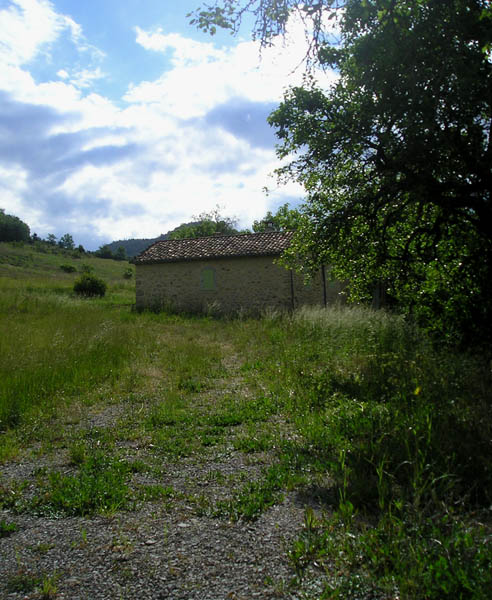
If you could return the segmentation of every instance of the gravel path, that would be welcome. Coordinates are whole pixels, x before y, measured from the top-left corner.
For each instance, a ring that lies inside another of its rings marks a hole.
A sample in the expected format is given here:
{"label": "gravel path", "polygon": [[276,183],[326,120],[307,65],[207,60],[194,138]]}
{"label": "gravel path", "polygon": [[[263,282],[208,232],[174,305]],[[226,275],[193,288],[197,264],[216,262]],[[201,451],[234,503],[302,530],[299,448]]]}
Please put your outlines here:
{"label": "gravel path", "polygon": [[[106,516],[48,518],[33,511],[0,510],[0,523],[17,525],[17,530],[0,538],[0,599],[110,600],[114,599],[167,600],[235,600],[280,598],[291,599],[303,598],[298,587],[290,585],[295,574],[288,561],[288,544],[302,528],[306,498],[295,492],[284,493],[282,501],[269,508],[255,521],[230,522],[226,516],[215,517],[201,506],[200,499],[209,507],[226,498],[231,498],[232,489],[259,478],[263,470],[275,460],[274,451],[250,454],[235,451],[229,442],[177,461],[167,459],[157,452],[149,440],[139,439],[134,442],[119,438],[113,449],[127,460],[138,460],[153,465],[153,469],[130,474],[129,487],[135,489],[143,485],[170,486],[177,496],[156,501],[140,500],[130,509]],[[25,499],[40,493],[37,484],[40,472],[54,471],[65,474],[75,474],[76,470],[69,457],[69,442],[78,431],[109,430],[136,409],[122,403],[114,402],[105,407],[93,407],[81,412],[74,424],[62,417],[52,425],[55,442],[48,451],[39,444],[25,449],[21,457],[0,466],[0,491],[5,496],[20,481],[26,486],[22,493]]]}
{"label": "gravel path", "polygon": [[[356,533],[367,532],[376,518],[362,514],[350,529],[340,524],[340,518],[316,519],[340,504],[336,486],[326,468],[319,469],[309,443],[322,432],[308,429],[309,415],[291,414],[269,378],[277,377],[276,363],[255,375],[255,357],[241,360],[215,328],[197,333],[190,328],[183,343],[182,326],[154,332],[163,344],[153,343],[150,350],[118,376],[82,392],[79,397],[61,396],[29,413],[14,432],[0,432],[2,456],[19,450],[15,457],[0,464],[0,600],[246,600],[255,599],[312,600],[335,597],[365,600],[398,600],[400,592],[385,578],[380,587],[377,572],[366,573],[365,551],[385,530],[379,529],[359,545]],[[466,529],[454,529],[454,516],[449,520],[450,538],[442,537],[446,544],[456,543],[457,553],[465,552],[461,533],[483,539],[479,512],[466,515]],[[294,387],[284,395],[296,402]],[[297,415],[304,419],[300,431],[295,426]],[[383,540],[382,550],[387,554],[390,545]],[[488,514],[483,519],[487,531],[490,525]],[[407,544],[402,527],[399,540]],[[296,577],[295,564],[302,575],[301,581]],[[193,352],[202,343],[201,354]],[[87,494],[87,503],[78,502]],[[461,527],[458,510],[456,524]]]}
{"label": "gravel path", "polygon": [[146,503],[139,511],[119,513],[113,517],[47,519],[23,514],[13,517],[3,510],[0,519],[15,521],[19,528],[12,536],[0,540],[0,597],[10,599],[43,597],[39,589],[28,592],[11,590],[16,575],[55,575],[56,594],[52,597],[77,600],[98,599],[207,599],[292,598],[285,588],[293,574],[286,561],[286,544],[301,527],[303,511],[293,495],[285,498],[282,504],[272,507],[256,521],[232,523],[219,519],[196,515],[194,507],[182,502],[173,503],[172,509],[157,503]]}

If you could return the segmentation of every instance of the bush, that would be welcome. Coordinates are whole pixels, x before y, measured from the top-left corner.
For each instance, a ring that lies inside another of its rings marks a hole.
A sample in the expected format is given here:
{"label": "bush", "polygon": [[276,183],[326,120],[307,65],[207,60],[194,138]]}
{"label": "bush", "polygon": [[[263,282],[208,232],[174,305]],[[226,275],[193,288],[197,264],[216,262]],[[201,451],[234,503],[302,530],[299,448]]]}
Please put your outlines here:
{"label": "bush", "polygon": [[73,290],[76,294],[84,296],[91,297],[97,296],[102,297],[105,295],[107,287],[106,283],[102,280],[92,275],[85,274],[79,279],[75,282]]}
{"label": "bush", "polygon": [[63,264],[59,266],[61,270],[67,273],[72,273],[76,271],[76,269],[73,265]]}
{"label": "bush", "polygon": [[124,278],[127,279],[131,279],[133,276],[133,272],[131,268],[130,267],[126,269],[123,275]]}
{"label": "bush", "polygon": [[85,274],[90,274],[94,272],[94,267],[85,263],[83,263],[80,267],[80,271]]}

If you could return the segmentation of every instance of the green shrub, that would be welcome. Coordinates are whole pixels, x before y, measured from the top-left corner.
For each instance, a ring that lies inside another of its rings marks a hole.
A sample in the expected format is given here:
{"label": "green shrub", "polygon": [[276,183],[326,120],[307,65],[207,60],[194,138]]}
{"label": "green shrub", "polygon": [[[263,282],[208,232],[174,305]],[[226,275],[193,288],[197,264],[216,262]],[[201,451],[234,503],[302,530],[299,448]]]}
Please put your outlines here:
{"label": "green shrub", "polygon": [[95,276],[87,274],[83,274],[82,277],[75,282],[73,290],[78,295],[90,297],[94,297],[96,296],[103,297],[106,292],[107,286],[105,282]]}
{"label": "green shrub", "polygon": [[130,267],[126,269],[123,275],[124,278],[127,279],[131,279],[133,276],[133,271]]}
{"label": "green shrub", "polygon": [[63,264],[59,266],[61,270],[67,273],[72,273],[76,271],[76,268],[72,265],[67,264]]}
{"label": "green shrub", "polygon": [[94,272],[94,267],[85,263],[82,263],[80,267],[80,272],[87,274],[90,274]]}

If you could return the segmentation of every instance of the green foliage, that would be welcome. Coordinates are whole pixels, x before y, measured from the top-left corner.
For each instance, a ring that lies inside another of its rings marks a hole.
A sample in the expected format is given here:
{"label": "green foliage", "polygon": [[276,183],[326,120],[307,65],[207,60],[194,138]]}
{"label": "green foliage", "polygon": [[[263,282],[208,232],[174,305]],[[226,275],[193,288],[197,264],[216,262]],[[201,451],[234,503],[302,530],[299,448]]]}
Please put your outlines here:
{"label": "green foliage", "polygon": [[107,284],[103,280],[93,275],[85,274],[74,283],[73,291],[76,293],[75,294],[88,297],[102,297],[106,294]]}
{"label": "green foliage", "polygon": [[123,276],[126,279],[132,279],[134,274],[133,268],[129,267],[124,271]]}
{"label": "green foliage", "polygon": [[256,423],[266,421],[275,412],[275,408],[269,399],[259,395],[257,397],[246,402],[241,399],[226,397],[219,408],[219,405],[213,414],[209,418],[209,422],[213,425],[220,427],[226,427],[235,426],[247,423]]}
{"label": "green foliage", "polygon": [[[261,382],[277,405],[297,425],[297,434],[281,443],[282,468],[291,474],[278,489],[284,489],[296,477],[318,474],[322,483],[316,487],[317,497],[330,512],[334,504],[337,510],[335,517],[319,519],[307,510],[305,528],[288,553],[300,581],[312,577],[312,568],[316,569],[321,598],[383,597],[420,598],[486,598],[489,592],[492,554],[489,545],[490,529],[466,520],[467,509],[484,507],[484,521],[492,496],[490,391],[492,384],[488,363],[466,355],[435,350],[425,335],[398,317],[359,308],[323,311],[303,310],[291,319],[283,317],[264,318],[253,339],[248,328],[243,351],[248,359],[242,371],[249,377]],[[272,499],[273,488],[261,482],[249,485],[227,502],[219,504],[219,508],[235,518],[258,514]]]}
{"label": "green foliage", "polygon": [[144,250],[152,244],[158,241],[163,239],[167,239],[167,235],[163,234],[155,238],[130,239],[126,240],[119,240],[110,243],[106,245],[113,254],[118,251],[118,247],[123,247],[125,251],[128,258],[133,258]]}
{"label": "green foliage", "polygon": [[13,593],[26,593],[37,592],[35,597],[41,600],[54,600],[57,595],[57,582],[59,578],[58,574],[49,575],[45,574],[41,575],[35,575],[26,571],[21,567],[16,574],[8,576],[6,584],[7,591]]}
{"label": "green foliage", "polygon": [[290,254],[316,257],[316,261],[333,265],[333,276],[348,280],[354,298],[367,298],[375,281],[383,281],[387,291],[405,311],[413,313],[422,324],[450,342],[485,343],[491,340],[492,306],[492,250],[489,141],[492,106],[487,96],[492,80],[491,62],[481,49],[490,40],[491,22],[482,18],[480,3],[473,0],[444,3],[430,1],[418,3],[402,0],[390,6],[385,2],[347,2],[342,22],[343,44],[330,59],[341,73],[338,83],[326,94],[316,87],[292,89],[270,119],[282,141],[279,154],[284,157],[301,150],[301,155],[280,172],[281,177],[298,179],[308,191],[304,225]]}
{"label": "green foliage", "polygon": [[29,593],[34,591],[42,583],[42,578],[38,576],[19,570],[19,572],[13,575],[8,576],[6,588],[9,593]]}
{"label": "green foliage", "polygon": [[43,576],[40,587],[40,596],[42,600],[53,600],[57,597],[57,593],[58,589],[57,584],[59,577],[57,573],[51,575],[47,575]]}
{"label": "green foliage", "polygon": [[259,221],[254,221],[252,228],[255,233],[269,231],[293,231],[298,229],[302,217],[298,210],[289,208],[289,204],[284,204],[278,208],[277,212],[273,214],[269,210],[263,219]]}
{"label": "green foliage", "polygon": [[59,266],[61,270],[67,273],[71,273],[76,272],[76,269],[74,265],[67,264],[63,264]]}
{"label": "green foliage", "polygon": [[30,239],[30,230],[27,224],[22,221],[16,216],[5,214],[4,209],[0,209],[0,241],[21,241],[28,242]]}
{"label": "green foliage", "polygon": [[[218,28],[226,29],[232,34],[237,34],[241,27],[243,20],[248,23],[253,23],[252,35],[254,39],[259,41],[262,47],[268,47],[271,43],[273,37],[285,34],[287,23],[291,14],[301,18],[303,23],[308,23],[305,29],[313,36],[316,43],[321,36],[320,25],[323,21],[328,6],[342,4],[336,0],[305,0],[301,3],[297,0],[284,0],[280,2],[276,0],[215,0],[212,4],[208,2],[198,9],[189,14],[190,23],[205,32],[214,35]],[[317,48],[315,43],[311,51],[315,57]]]}
{"label": "green foliage", "polygon": [[75,246],[74,241],[72,237],[69,233],[67,233],[62,236],[58,242],[58,245],[62,248],[63,248],[67,250],[74,250]]}
{"label": "green foliage", "polygon": [[233,441],[233,445],[236,450],[246,453],[246,454],[263,452],[270,450],[275,447],[276,438],[273,432],[268,427],[263,431],[259,424],[254,422],[255,423],[248,423],[247,432],[236,436]]}
{"label": "green foliage", "polygon": [[195,222],[183,224],[168,234],[168,239],[194,238],[201,237],[206,237],[219,234],[222,235],[238,234],[237,226],[237,222],[234,218],[225,217],[220,214],[220,208],[218,207],[209,213],[205,212],[193,218]]}
{"label": "green foliage", "polygon": [[492,473],[487,456],[492,450],[490,443],[491,428],[487,395],[492,384],[486,361],[481,364],[468,356],[434,351],[423,334],[400,320],[382,313],[355,310],[343,313],[343,327],[337,320],[335,311],[326,312],[326,321],[313,322],[307,311],[299,314],[292,326],[273,327],[264,337],[277,348],[275,366],[272,370],[272,390],[294,411],[296,422],[310,452],[331,473],[344,497],[358,507],[379,507],[394,498],[428,510],[440,496],[468,496],[480,504],[492,501]]}
{"label": "green foliage", "polygon": [[218,501],[216,509],[216,516],[224,515],[234,521],[241,519],[248,520],[254,520],[258,518],[262,512],[282,500],[283,496],[281,492],[282,488],[287,484],[289,477],[289,472],[282,465],[275,465],[265,470],[263,478],[257,481],[251,481],[246,484],[234,495],[232,499],[224,501]]}
{"label": "green foliage", "polygon": [[140,498],[145,501],[149,501],[166,500],[173,499],[179,496],[179,494],[172,486],[152,485],[143,485],[140,490]]}

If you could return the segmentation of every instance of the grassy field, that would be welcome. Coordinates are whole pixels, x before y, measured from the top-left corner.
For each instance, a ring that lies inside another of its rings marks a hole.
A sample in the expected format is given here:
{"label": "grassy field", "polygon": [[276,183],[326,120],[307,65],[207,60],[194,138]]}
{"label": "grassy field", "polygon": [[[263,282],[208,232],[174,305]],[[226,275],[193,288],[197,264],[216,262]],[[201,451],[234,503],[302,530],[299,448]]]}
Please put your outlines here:
{"label": "grassy field", "polygon": [[[52,468],[41,469],[29,494],[22,479],[0,486],[0,504],[13,518],[0,522],[0,537],[15,530],[15,515],[28,511],[52,516],[111,514],[147,501],[173,502],[179,492],[163,485],[134,485],[132,475],[138,472],[158,473],[158,462],[242,453],[262,467],[252,481],[216,473],[222,489],[219,499],[202,494],[188,498],[197,513],[231,521],[255,519],[294,489],[316,499],[316,508],[306,501],[304,529],[285,551],[295,574],[289,586],[302,591],[309,581],[318,581],[317,592],[305,598],[489,598],[492,585],[491,505],[492,501],[492,417],[490,364],[479,357],[435,349],[423,334],[397,316],[360,308],[302,310],[294,314],[265,314],[261,319],[219,319],[133,312],[134,281],[123,277],[129,263],[37,253],[28,246],[0,244],[0,460],[6,465],[24,456],[49,456],[63,448],[69,455],[71,474]],[[96,300],[75,298],[71,288],[84,263],[109,283],[106,298]],[[123,455],[121,448],[130,443],[147,450],[140,456]],[[98,428],[85,426],[87,413],[101,416]],[[73,263],[77,272],[67,274],[59,267]]]}

